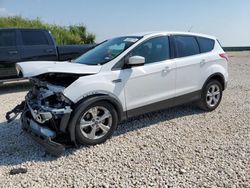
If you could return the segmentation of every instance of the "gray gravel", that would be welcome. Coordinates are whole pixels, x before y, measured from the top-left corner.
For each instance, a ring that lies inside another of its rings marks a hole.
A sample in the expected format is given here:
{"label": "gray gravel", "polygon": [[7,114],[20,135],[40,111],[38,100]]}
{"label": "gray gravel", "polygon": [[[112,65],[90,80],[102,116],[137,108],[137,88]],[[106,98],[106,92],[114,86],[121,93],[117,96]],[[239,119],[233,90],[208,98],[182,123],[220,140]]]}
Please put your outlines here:
{"label": "gray gravel", "polygon": [[[250,58],[250,53],[233,53],[229,64],[230,78],[228,88],[224,93],[221,105],[214,112],[205,113],[190,105],[178,107],[138,117],[121,124],[114,137],[103,144],[92,147],[83,147],[79,149],[68,149],[65,155],[59,158],[44,155],[43,149],[26,135],[21,133],[18,120],[9,126],[5,123],[4,114],[23,99],[26,92],[27,83],[9,84],[0,86],[0,164],[0,187],[132,187],[250,187]],[[9,175],[10,170],[19,167],[27,168],[28,172],[24,174]]]}

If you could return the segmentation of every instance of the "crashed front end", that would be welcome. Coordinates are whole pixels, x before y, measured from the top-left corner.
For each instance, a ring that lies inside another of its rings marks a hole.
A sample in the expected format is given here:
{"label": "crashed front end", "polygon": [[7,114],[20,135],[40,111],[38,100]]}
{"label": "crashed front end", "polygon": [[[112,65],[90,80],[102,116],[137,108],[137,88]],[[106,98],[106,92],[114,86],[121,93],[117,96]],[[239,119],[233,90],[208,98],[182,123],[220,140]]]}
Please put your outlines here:
{"label": "crashed front end", "polygon": [[21,119],[22,129],[28,133],[34,139],[40,144],[44,146],[46,151],[56,156],[60,156],[64,151],[64,146],[57,142],[59,135],[61,138],[63,134],[67,137],[67,131],[66,131],[69,121],[72,110],[72,102],[63,95],[62,93],[65,87],[51,84],[46,81],[41,81],[41,78],[34,77],[36,78],[30,78],[30,80],[33,84],[32,88],[25,97],[25,101],[14,109],[6,114],[6,119],[9,121],[13,120],[18,113],[21,113]]}
{"label": "crashed front end", "polygon": [[68,139],[70,130],[69,131],[70,118],[73,112],[74,103],[63,94],[64,90],[67,88],[81,77],[91,75],[98,73],[101,69],[101,65],[91,66],[76,63],[45,61],[31,61],[29,62],[21,62],[16,64],[16,68],[19,76],[29,79],[33,85],[32,89],[27,94],[24,101],[9,112],[6,113],[6,118],[8,122],[14,120],[21,113],[21,121],[23,130],[27,132],[39,143],[45,147],[46,151],[56,156],[61,155],[64,151],[64,146],[60,143],[65,143],[76,142],[73,138]]}

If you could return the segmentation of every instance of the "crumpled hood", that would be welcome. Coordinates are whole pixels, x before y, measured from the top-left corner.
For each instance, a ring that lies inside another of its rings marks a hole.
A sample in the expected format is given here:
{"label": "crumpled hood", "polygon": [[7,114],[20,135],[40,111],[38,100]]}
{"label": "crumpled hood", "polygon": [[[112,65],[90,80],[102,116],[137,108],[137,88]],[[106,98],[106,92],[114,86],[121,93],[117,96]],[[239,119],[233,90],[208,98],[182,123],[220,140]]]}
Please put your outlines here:
{"label": "crumpled hood", "polygon": [[27,62],[21,62],[16,64],[16,67],[19,75],[20,70],[22,73],[23,77],[27,78],[37,76],[46,73],[65,73],[84,74],[93,74],[97,73],[101,70],[101,66],[97,65],[96,66],[94,65],[92,66],[75,63],[66,62],[46,61],[31,61]]}

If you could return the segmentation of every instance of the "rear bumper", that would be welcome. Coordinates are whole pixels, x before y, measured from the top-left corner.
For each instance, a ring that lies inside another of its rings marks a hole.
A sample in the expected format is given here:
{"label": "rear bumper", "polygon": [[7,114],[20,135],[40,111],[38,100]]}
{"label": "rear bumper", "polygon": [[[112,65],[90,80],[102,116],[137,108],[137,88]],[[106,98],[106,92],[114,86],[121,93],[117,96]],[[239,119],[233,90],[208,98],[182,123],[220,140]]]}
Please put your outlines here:
{"label": "rear bumper", "polygon": [[47,152],[54,156],[58,157],[62,155],[65,151],[65,149],[64,145],[61,144],[54,141],[53,140],[56,136],[56,132],[52,130],[47,127],[41,125],[35,122],[32,117],[29,116],[31,115],[29,110],[28,110],[24,112],[23,113],[21,117],[22,127],[25,132],[28,133],[29,136],[39,144],[43,146],[46,152]]}

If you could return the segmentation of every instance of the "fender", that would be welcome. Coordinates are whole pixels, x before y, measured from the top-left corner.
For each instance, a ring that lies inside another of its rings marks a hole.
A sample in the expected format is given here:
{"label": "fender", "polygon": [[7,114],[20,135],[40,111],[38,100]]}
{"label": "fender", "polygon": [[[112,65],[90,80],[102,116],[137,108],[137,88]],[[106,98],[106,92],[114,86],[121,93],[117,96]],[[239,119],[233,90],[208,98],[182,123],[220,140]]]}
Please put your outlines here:
{"label": "fender", "polygon": [[199,88],[202,89],[209,79],[214,78],[221,82],[222,86],[223,86],[223,90],[225,89],[227,84],[228,78],[227,64],[224,60],[218,59],[213,59],[218,63],[212,63],[206,66],[201,76],[201,80]]}
{"label": "fender", "polygon": [[226,83],[224,75],[218,72],[216,73],[215,73],[209,76],[204,83],[202,89],[203,89],[209,80],[214,78],[215,79],[221,82],[223,89],[224,91],[226,88]]}
{"label": "fender", "polygon": [[[124,112],[121,104],[118,100],[111,96],[106,94],[94,94],[96,95],[91,95],[84,98],[79,101],[74,105],[73,110],[74,111],[78,106],[82,104],[86,107],[93,103],[98,101],[102,101],[104,100],[109,102],[114,106],[117,111],[119,121],[125,120],[127,117],[127,116],[126,112]],[[76,143],[75,134],[75,127],[76,125],[72,123],[72,120],[73,116],[71,116],[68,126],[68,130],[70,135],[70,138],[72,142]],[[72,114],[74,114],[73,112]]]}

